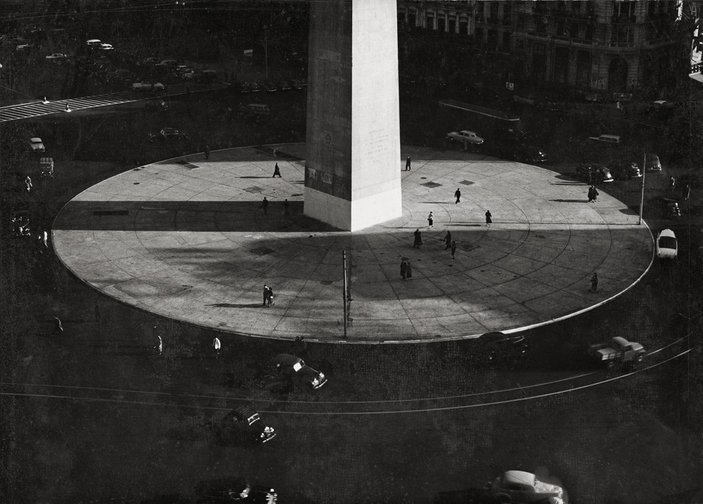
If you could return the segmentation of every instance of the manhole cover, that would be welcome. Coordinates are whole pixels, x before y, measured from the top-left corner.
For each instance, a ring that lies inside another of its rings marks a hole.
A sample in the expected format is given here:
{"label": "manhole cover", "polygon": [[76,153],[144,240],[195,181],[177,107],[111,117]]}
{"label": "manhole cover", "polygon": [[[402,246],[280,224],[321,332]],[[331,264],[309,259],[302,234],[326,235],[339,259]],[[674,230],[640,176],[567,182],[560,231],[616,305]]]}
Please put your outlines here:
{"label": "manhole cover", "polygon": [[274,252],[274,250],[267,247],[260,247],[256,248],[250,249],[251,254],[259,255],[264,256],[262,255],[267,255]]}
{"label": "manhole cover", "polygon": [[244,188],[244,192],[245,191],[252,193],[261,193],[263,189],[257,186],[250,186],[252,187]]}
{"label": "manhole cover", "polygon": [[441,186],[442,184],[430,181],[422,184],[421,185],[431,188],[435,188]]}
{"label": "manhole cover", "polygon": [[467,180],[462,180],[464,181],[459,182],[460,184],[467,185],[471,185],[475,184],[471,181]]}
{"label": "manhole cover", "polygon": [[189,169],[194,169],[199,167],[200,166],[196,165],[184,160],[182,160],[177,163]]}

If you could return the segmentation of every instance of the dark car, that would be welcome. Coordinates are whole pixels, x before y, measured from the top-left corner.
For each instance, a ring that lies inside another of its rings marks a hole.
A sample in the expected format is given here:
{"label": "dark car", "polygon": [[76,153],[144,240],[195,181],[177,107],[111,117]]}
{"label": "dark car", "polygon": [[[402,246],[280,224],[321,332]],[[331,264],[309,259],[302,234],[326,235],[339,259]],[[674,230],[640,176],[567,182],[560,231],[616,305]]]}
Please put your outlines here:
{"label": "dark car", "polygon": [[513,148],[513,158],[514,160],[526,163],[544,163],[548,162],[548,155],[544,150],[534,145],[522,143],[518,143]]}
{"label": "dark car", "polygon": [[492,365],[516,364],[525,357],[529,349],[525,336],[520,334],[513,335],[498,331],[482,334],[475,342],[472,351],[476,353],[480,361],[485,364]]}
{"label": "dark car", "polygon": [[630,180],[633,178],[641,178],[642,176],[639,166],[636,162],[632,161],[621,161],[614,164],[612,169],[612,173],[614,177],[620,180]]}
{"label": "dark car", "polygon": [[678,201],[674,199],[665,197],[660,197],[659,200],[661,211],[664,217],[676,219],[681,217],[681,211],[680,206]]}
{"label": "dark car", "polygon": [[225,478],[198,482],[194,491],[197,497],[197,502],[203,504],[211,503],[236,502],[242,502],[254,504],[275,504],[277,501],[277,495],[274,489],[269,487],[254,486],[245,481],[236,479]]}
{"label": "dark car", "polygon": [[613,178],[609,168],[604,165],[595,163],[580,163],[577,167],[576,172],[579,178],[580,178],[589,184],[608,183],[613,182]]}
{"label": "dark car", "polygon": [[306,365],[302,359],[296,356],[289,354],[278,354],[273,360],[276,370],[280,373],[293,377],[298,377],[314,389],[319,389],[327,383],[327,378],[322,372],[318,371],[311,367]]}
{"label": "dark car", "polygon": [[175,140],[186,140],[189,138],[187,134],[178,129],[169,127],[166,127],[161,129],[158,133],[149,135],[149,140],[152,142],[161,142]]}
{"label": "dark car", "polygon": [[213,427],[220,440],[224,442],[242,442],[246,444],[252,443],[257,444],[263,444],[268,442],[275,438],[277,434],[274,428],[264,424],[259,413],[252,406],[247,404],[234,409],[229,412],[222,418],[214,422]]}

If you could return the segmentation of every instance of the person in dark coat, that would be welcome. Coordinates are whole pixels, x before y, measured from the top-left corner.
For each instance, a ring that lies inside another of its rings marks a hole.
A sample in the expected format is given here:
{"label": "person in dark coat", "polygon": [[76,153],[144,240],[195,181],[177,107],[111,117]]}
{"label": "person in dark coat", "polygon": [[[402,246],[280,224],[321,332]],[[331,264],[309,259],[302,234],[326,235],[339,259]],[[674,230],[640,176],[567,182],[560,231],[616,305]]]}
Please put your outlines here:
{"label": "person in dark coat", "polygon": [[267,214],[267,210],[269,205],[269,202],[266,197],[264,197],[262,202],[261,205],[264,214]]}
{"label": "person in dark coat", "polygon": [[414,240],[413,247],[419,249],[422,244],[421,232],[420,232],[418,227],[414,233]]}
{"label": "person in dark coat", "polygon": [[492,215],[489,209],[485,212],[485,216],[486,224],[489,227],[492,222]]}
{"label": "person in dark coat", "polygon": [[454,195],[456,199],[455,204],[457,204],[460,202],[461,192],[459,188],[457,188],[457,189],[454,194]]}
{"label": "person in dark coat", "polygon": [[286,198],[283,203],[284,213],[284,215],[289,215],[289,202]]}
{"label": "person in dark coat", "polygon": [[598,276],[596,272],[594,272],[591,278],[591,292],[597,292],[598,284]]}
{"label": "person in dark coat", "polygon": [[407,261],[406,262],[406,274],[408,279],[412,278],[412,266],[409,260]]}
{"label": "person in dark coat", "polygon": [[208,144],[205,144],[204,149],[204,154],[205,160],[208,160],[210,156],[210,148]]}
{"label": "person in dark coat", "polygon": [[263,288],[263,306],[267,306],[268,302],[268,295],[269,289],[267,285],[265,284]]}
{"label": "person in dark coat", "polygon": [[595,186],[592,186],[593,194],[593,201],[596,202],[597,200],[598,195],[599,197],[599,193],[597,190]]}
{"label": "person in dark coat", "polygon": [[593,201],[594,199],[594,193],[593,186],[589,186],[588,191],[588,201],[589,203]]}
{"label": "person in dark coat", "polygon": [[452,241],[451,244],[451,254],[453,260],[455,257],[456,250],[457,246],[456,241]]}
{"label": "person in dark coat", "polygon": [[400,274],[403,280],[404,278],[404,281],[407,277],[407,263],[405,259],[403,259],[401,260],[400,269]]}
{"label": "person in dark coat", "polygon": [[428,221],[428,227],[432,228],[433,224],[433,214],[434,213],[430,212],[427,219]]}
{"label": "person in dark coat", "polygon": [[282,178],[279,166],[278,167],[278,163],[275,163],[274,172],[272,178],[277,176],[280,178]]}
{"label": "person in dark coat", "polygon": [[451,247],[452,241],[452,236],[450,231],[448,229],[444,239],[445,243],[445,250],[449,249]]}
{"label": "person in dark coat", "polygon": [[406,160],[405,170],[408,171],[412,170],[411,169],[411,158],[409,155]]}
{"label": "person in dark coat", "polygon": [[267,301],[267,306],[269,307],[273,304],[274,300],[274,296],[272,288],[269,285],[267,288],[267,297],[266,295]]}

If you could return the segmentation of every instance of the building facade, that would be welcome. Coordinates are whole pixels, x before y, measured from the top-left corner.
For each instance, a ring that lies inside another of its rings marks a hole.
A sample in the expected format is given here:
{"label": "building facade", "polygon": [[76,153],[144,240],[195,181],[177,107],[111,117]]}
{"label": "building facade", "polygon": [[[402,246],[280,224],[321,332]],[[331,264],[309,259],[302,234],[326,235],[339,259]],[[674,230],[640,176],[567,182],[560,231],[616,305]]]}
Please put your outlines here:
{"label": "building facade", "polygon": [[675,26],[677,19],[677,0],[610,0],[556,1],[513,0],[495,1],[463,0],[399,0],[399,22],[407,25],[410,29],[450,33],[458,44],[464,39],[478,49],[505,59],[510,73],[519,81],[555,83],[588,90],[629,91],[645,85],[656,86],[657,80],[671,71],[672,51],[677,49]]}

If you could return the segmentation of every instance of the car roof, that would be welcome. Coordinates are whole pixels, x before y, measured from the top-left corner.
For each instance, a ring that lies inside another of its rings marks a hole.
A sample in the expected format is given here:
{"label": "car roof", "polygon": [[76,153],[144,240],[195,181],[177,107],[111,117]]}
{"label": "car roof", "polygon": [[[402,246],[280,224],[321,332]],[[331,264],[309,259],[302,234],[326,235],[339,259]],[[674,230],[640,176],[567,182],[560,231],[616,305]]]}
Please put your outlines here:
{"label": "car roof", "polygon": [[664,229],[659,233],[659,237],[668,237],[675,238],[675,236],[674,232],[670,229]]}
{"label": "car roof", "polygon": [[31,139],[30,137],[30,142],[35,143],[40,143],[42,142],[41,138],[37,137],[32,137]]}
{"label": "car roof", "polygon": [[536,478],[534,474],[523,471],[511,470],[505,472],[503,476],[503,483],[513,483],[526,485],[533,486]]}

